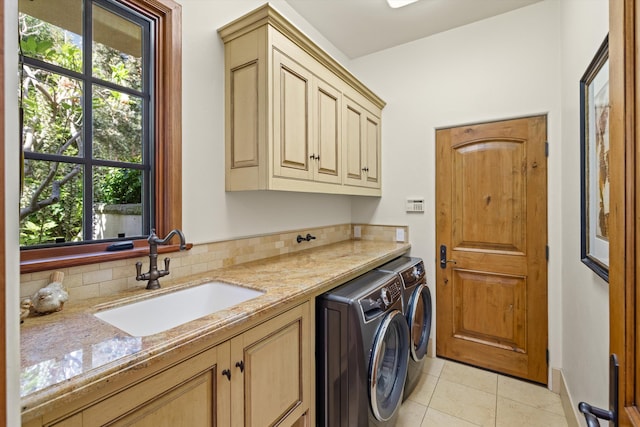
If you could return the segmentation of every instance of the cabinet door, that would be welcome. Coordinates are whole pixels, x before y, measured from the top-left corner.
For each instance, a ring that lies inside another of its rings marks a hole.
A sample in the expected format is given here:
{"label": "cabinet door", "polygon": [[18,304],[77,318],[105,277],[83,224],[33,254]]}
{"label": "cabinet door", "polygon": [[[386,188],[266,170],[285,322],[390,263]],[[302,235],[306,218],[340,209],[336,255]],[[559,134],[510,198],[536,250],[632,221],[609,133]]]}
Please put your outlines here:
{"label": "cabinet door", "polygon": [[[231,380],[232,410],[232,424],[248,426],[283,425],[291,425],[308,411],[311,397],[311,328],[309,303],[305,303],[277,317],[262,324],[231,340],[231,364],[236,371]],[[232,403],[244,400],[243,407]]]}
{"label": "cabinet door", "polygon": [[274,176],[303,179],[313,179],[312,163],[313,159],[310,152],[311,142],[310,107],[312,74],[306,69],[292,59],[274,48],[273,53],[273,154]]}
{"label": "cabinet door", "polygon": [[340,162],[341,158],[341,134],[340,130],[341,114],[341,92],[327,83],[316,77],[313,87],[313,101],[314,105],[313,114],[314,147],[311,155],[315,161],[314,180],[318,181],[338,184],[342,182]]}
{"label": "cabinet door", "polygon": [[344,167],[345,171],[344,182],[346,184],[365,187],[380,188],[380,156],[381,138],[380,119],[357,102],[345,95],[343,102],[343,121]]}
{"label": "cabinet door", "polygon": [[181,426],[200,427],[211,427],[216,425],[216,403],[217,356],[216,349],[211,349],[129,388],[83,411],[83,426],[104,426],[167,427]]}
{"label": "cabinet door", "polygon": [[[52,427],[81,427],[83,426],[82,421],[82,414],[80,413],[65,419],[52,425]],[[23,424],[23,427],[29,427],[32,425],[30,424]]]}
{"label": "cabinet door", "polygon": [[377,188],[381,188],[380,173],[380,163],[381,135],[380,122],[379,118],[368,112],[365,119],[365,141],[364,146],[366,153],[365,171],[364,180],[365,180],[364,185],[368,187]]}

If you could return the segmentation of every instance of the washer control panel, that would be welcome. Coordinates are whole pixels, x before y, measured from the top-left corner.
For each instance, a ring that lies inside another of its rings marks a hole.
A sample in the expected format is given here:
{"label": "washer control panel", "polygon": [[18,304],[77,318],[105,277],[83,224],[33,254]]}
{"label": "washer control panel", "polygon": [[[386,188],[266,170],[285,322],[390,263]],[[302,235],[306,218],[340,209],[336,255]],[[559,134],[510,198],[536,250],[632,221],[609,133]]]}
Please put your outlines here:
{"label": "washer control panel", "polygon": [[425,278],[425,269],[423,261],[421,261],[409,268],[408,268],[400,273],[403,283],[404,287],[407,288],[414,286],[419,282],[426,283]]}
{"label": "washer control panel", "polygon": [[365,320],[368,320],[386,311],[389,307],[402,298],[402,284],[397,276],[391,280],[359,300]]}

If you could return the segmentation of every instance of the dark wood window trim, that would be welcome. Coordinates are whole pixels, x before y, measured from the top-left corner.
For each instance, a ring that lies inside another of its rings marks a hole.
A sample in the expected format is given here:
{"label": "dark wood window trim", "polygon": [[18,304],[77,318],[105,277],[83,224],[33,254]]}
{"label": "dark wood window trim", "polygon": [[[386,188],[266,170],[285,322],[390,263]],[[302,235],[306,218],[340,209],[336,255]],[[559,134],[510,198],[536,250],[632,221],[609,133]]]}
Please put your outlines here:
{"label": "dark wood window trim", "polygon": [[[171,0],[117,0],[155,21],[156,50],[155,67],[157,71],[155,82],[155,137],[155,228],[158,235],[163,236],[173,229],[182,227],[182,154],[181,145],[182,129],[181,125],[182,113],[182,71],[181,6]],[[21,273],[25,273],[138,257],[148,253],[146,240],[141,239],[134,242],[134,249],[116,252],[106,252],[106,247],[111,243],[101,243],[62,247],[21,250]],[[161,247],[160,252],[168,252],[178,250],[178,244]]]}

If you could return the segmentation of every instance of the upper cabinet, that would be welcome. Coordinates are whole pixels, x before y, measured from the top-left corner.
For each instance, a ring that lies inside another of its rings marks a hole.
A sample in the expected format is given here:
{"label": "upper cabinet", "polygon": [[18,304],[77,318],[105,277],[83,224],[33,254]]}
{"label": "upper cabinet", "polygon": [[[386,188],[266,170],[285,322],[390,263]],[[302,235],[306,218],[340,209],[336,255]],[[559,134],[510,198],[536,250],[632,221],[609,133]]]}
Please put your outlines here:
{"label": "upper cabinet", "polygon": [[271,7],[266,4],[220,29],[219,33],[225,44],[225,123],[226,191],[257,190],[276,190],[380,196],[381,111],[385,103]]}

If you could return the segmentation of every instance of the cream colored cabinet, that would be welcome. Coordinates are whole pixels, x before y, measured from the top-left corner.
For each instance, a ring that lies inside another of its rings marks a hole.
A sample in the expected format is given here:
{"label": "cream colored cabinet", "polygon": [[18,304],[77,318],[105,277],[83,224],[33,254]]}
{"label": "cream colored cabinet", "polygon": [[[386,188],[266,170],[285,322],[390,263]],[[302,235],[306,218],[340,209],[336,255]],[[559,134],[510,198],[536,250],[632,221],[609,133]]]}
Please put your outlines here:
{"label": "cream colored cabinet", "polygon": [[59,427],[95,427],[100,426],[171,427],[182,425],[197,427],[208,427],[216,425],[216,384],[218,367],[217,358],[217,349],[214,348],[184,361],[175,366],[136,384],[90,406],[81,412],[53,424],[44,424]]}
{"label": "cream colored cabinet", "polygon": [[[337,89],[322,80],[292,58],[274,48],[273,53],[273,100],[274,178],[291,178],[311,181],[341,183],[340,167],[341,136],[338,131],[341,97]],[[306,59],[304,53],[299,51],[297,56]]]}
{"label": "cream colored cabinet", "polygon": [[[385,103],[267,4],[220,29],[219,33],[225,44],[225,123],[226,191],[257,190],[275,190],[380,196],[379,176],[380,116]],[[344,113],[346,94],[356,99],[362,99],[371,114],[372,121],[362,123],[375,123],[377,127],[377,150],[364,155],[379,157],[365,185],[354,184],[345,170]],[[374,175],[379,185],[369,183]]]}
{"label": "cream colored cabinet", "polygon": [[345,147],[344,154],[345,185],[350,185],[381,189],[381,184],[380,176],[381,148],[380,140],[381,136],[380,118],[359,103],[345,95],[344,99],[343,122],[343,139]]}
{"label": "cream colored cabinet", "polygon": [[228,354],[230,377],[218,381],[228,382],[230,387],[230,420],[220,425],[246,426],[260,426],[273,425],[292,426],[301,419],[308,420],[312,397],[311,348],[311,323],[310,304],[307,302],[234,338],[218,347],[220,354]]}
{"label": "cream colored cabinet", "polygon": [[115,393],[104,396],[96,395],[91,404],[70,416],[53,418],[49,416],[25,423],[24,427],[40,426],[55,427],[95,427],[99,426],[158,427],[263,426],[270,425],[291,426],[310,426],[313,422],[314,378],[312,374],[313,335],[310,303],[307,301],[228,340],[149,377],[144,378]]}

